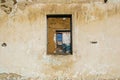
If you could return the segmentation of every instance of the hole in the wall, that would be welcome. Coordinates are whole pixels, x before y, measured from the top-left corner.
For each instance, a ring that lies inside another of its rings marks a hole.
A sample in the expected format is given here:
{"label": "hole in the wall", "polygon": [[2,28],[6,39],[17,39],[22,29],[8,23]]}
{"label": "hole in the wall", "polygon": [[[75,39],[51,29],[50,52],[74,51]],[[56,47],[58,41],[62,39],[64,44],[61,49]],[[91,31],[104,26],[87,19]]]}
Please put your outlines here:
{"label": "hole in the wall", "polygon": [[6,43],[1,43],[3,44],[0,46],[5,47],[8,45]]}
{"label": "hole in the wall", "polygon": [[93,44],[97,44],[99,42],[95,41],[91,41],[90,43]]}
{"label": "hole in the wall", "polygon": [[104,0],[104,3],[107,3],[108,0]]}

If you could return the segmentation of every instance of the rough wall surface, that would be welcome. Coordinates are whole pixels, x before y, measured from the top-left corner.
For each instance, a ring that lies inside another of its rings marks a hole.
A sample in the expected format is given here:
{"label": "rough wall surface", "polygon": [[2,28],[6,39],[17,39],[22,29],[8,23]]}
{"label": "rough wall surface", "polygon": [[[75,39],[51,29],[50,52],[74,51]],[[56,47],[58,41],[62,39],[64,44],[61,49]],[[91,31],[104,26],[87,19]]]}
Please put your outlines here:
{"label": "rough wall surface", "polygon": [[[120,34],[120,5],[119,0],[115,0],[119,2],[116,3],[112,2],[112,0],[105,4],[96,2],[90,3],[65,3],[67,4],[61,3],[28,3],[33,0],[29,0],[28,2],[19,2],[12,6],[13,7],[9,6],[12,10],[8,13],[7,14],[1,6],[0,11],[0,74],[0,79],[2,80],[11,78],[14,79],[23,79],[19,76],[32,77],[27,80],[32,80],[32,78],[36,80],[94,80],[110,80],[119,80],[120,78],[120,66],[119,68],[120,62],[119,63],[120,57]],[[60,55],[48,55],[46,54],[47,50],[47,24],[46,15],[48,14],[72,14],[73,38],[73,55],[66,55],[68,56]],[[17,74],[12,74],[15,73]]]}

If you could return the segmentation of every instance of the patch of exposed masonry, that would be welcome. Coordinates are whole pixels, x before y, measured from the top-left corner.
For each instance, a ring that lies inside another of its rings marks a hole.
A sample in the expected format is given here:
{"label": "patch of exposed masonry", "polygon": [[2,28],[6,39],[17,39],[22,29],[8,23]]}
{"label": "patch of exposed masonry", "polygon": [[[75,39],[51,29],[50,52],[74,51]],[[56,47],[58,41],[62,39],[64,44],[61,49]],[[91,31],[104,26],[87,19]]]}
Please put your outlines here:
{"label": "patch of exposed masonry", "polygon": [[0,9],[2,9],[6,14],[10,14],[17,5],[17,9],[18,8],[22,10],[25,9],[26,6],[30,4],[31,4],[32,1],[30,0],[25,0],[21,2],[18,1],[20,0],[0,0]]}
{"label": "patch of exposed masonry", "polygon": [[0,8],[5,12],[8,14],[12,11],[12,9],[17,2],[16,0],[0,0]]}
{"label": "patch of exposed masonry", "polygon": [[[84,75],[77,76],[77,79],[75,76],[67,77],[64,73],[59,76],[55,76],[53,77],[49,76],[48,78],[43,78],[44,74],[41,78],[40,76],[35,78],[31,77],[25,77],[15,73],[0,73],[0,80],[120,80],[120,77],[116,78],[113,77],[109,78],[103,77],[105,78],[101,77],[103,75],[96,75],[92,76],[94,75],[90,75],[82,76]],[[63,72],[58,72],[58,73],[62,73]],[[56,74],[57,74],[57,73],[56,73]]]}
{"label": "patch of exposed masonry", "polygon": [[[38,0],[0,0],[0,9],[3,10],[6,14],[10,14],[11,12],[14,12],[14,10],[15,8],[19,8],[20,10],[24,10],[26,6],[30,5],[30,4],[34,4],[39,2],[44,4],[44,3],[48,3],[48,2],[45,2],[44,1],[43,2]],[[120,2],[120,0],[107,0],[107,2],[118,3]],[[88,18],[92,20],[94,20],[95,18],[94,16],[90,16],[88,15],[86,17],[87,20]],[[82,13],[86,15],[86,14],[89,14],[89,12]],[[90,8],[89,5],[86,4],[85,6]],[[99,3],[98,2],[93,2],[93,3],[97,3],[97,5],[99,5]],[[76,3],[71,3],[72,4],[72,7],[74,7],[73,4],[76,4]],[[117,8],[116,6],[119,6],[119,5],[114,6]],[[91,7],[91,3],[89,3]],[[106,7],[104,5],[101,6]],[[67,2],[70,3],[70,1]],[[111,8],[113,5],[111,5]],[[91,10],[91,9],[88,9],[88,10]],[[103,2],[102,4],[104,4]],[[105,0],[106,3],[106,0]],[[81,0],[82,1],[82,0]],[[88,2],[89,2],[89,1]],[[87,2],[86,3],[87,3]],[[101,4],[101,3],[100,4]],[[93,4],[94,5],[94,4]],[[84,7],[84,6],[83,6]],[[102,7],[101,7],[102,8]],[[109,10],[109,9],[108,9]],[[105,15],[106,15],[106,14]]]}

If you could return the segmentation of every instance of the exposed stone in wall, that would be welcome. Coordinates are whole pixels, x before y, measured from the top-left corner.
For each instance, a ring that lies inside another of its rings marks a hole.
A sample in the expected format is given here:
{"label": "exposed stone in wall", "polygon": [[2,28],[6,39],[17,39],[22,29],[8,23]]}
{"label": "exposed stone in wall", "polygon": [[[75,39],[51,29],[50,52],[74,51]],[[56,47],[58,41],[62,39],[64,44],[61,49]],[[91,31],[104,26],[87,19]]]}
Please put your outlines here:
{"label": "exposed stone in wall", "polygon": [[20,8],[22,10],[26,9],[25,8],[28,4],[39,3],[76,3],[81,2],[79,3],[86,2],[84,3],[89,2],[103,2],[103,0],[91,0],[93,1],[89,0],[79,0],[81,1],[77,0],[68,0],[70,1],[66,0],[59,0],[61,1],[57,0],[49,0],[51,1],[47,0],[1,0],[0,3],[0,8],[6,12],[8,14],[11,12],[15,4],[17,3],[18,8]]}
{"label": "exposed stone in wall", "polygon": [[0,80],[19,80],[22,76],[15,73],[0,73]]}
{"label": "exposed stone in wall", "polygon": [[0,8],[8,14],[10,13],[15,6],[16,5],[18,6],[16,7],[22,10],[24,10],[26,6],[31,5],[29,4],[42,3],[50,3],[48,4],[55,3],[59,3],[64,4],[64,3],[68,4],[73,3],[95,3],[96,2],[100,3],[103,2],[101,3],[108,2],[120,2],[119,0],[118,1],[106,0],[102,1],[104,0],[79,0],[81,1],[77,0],[68,0],[70,1],[66,0],[61,1],[63,0],[60,1],[54,0],[47,1],[49,0],[1,0],[0,3]]}
{"label": "exposed stone in wall", "polygon": [[1,0],[0,4],[0,8],[8,14],[12,11],[12,9],[17,2],[16,0]]}
{"label": "exposed stone in wall", "polygon": [[104,77],[103,75],[83,75],[85,76],[80,75],[76,78],[74,75],[68,76],[63,73],[64,74],[60,74],[62,75],[60,76],[55,75],[57,76],[53,75],[55,76],[49,76],[49,78],[35,77],[26,77],[19,75],[15,73],[0,73],[0,80],[119,80],[120,78],[118,77],[112,77],[111,75],[111,78]]}

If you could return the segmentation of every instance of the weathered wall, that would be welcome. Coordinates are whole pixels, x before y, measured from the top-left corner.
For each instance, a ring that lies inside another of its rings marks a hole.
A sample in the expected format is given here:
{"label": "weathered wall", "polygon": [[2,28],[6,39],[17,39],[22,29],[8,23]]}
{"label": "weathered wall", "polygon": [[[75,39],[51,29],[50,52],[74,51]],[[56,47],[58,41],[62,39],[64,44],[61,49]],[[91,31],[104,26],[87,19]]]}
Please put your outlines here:
{"label": "weathered wall", "polygon": [[[1,8],[0,11],[0,64],[0,73],[16,73],[24,76],[31,77],[37,77],[38,80],[40,79],[48,80],[57,79],[62,80],[63,78],[66,79],[78,80],[83,79],[87,80],[100,79],[115,79],[120,78],[120,66],[119,68],[120,62],[119,63],[120,57],[120,49],[119,51],[120,43],[120,27],[119,29],[120,23],[120,4],[118,3],[108,3],[106,4],[102,3],[98,3],[94,2],[96,3],[79,3],[63,4],[57,3],[59,4],[50,3],[52,4],[38,3],[33,4],[29,5],[26,5],[23,9],[16,5],[13,7],[12,12],[9,13],[11,14],[6,14]],[[73,55],[61,56],[63,55],[48,55],[46,54],[47,50],[47,22],[46,15],[49,14],[72,14],[73,38]],[[3,43],[6,43],[6,46],[2,46]],[[96,44],[92,44],[92,42],[97,42]]]}

